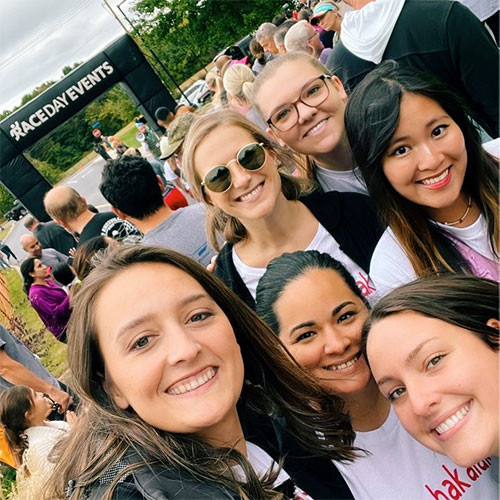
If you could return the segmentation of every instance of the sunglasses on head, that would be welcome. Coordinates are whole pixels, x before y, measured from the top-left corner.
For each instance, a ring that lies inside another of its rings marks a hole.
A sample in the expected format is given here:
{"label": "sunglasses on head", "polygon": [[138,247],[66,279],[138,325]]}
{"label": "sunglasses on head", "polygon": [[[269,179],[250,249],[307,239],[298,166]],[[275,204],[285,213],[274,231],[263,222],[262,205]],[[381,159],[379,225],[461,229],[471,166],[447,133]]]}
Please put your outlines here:
{"label": "sunglasses on head", "polygon": [[230,170],[228,166],[231,162],[236,161],[243,169],[251,171],[256,171],[262,168],[265,162],[265,151],[263,143],[251,143],[241,148],[238,152],[235,159],[231,160],[227,165],[216,166],[210,169],[205,175],[201,184],[202,188],[206,188],[213,192],[222,193],[228,190],[232,184],[232,179]]}

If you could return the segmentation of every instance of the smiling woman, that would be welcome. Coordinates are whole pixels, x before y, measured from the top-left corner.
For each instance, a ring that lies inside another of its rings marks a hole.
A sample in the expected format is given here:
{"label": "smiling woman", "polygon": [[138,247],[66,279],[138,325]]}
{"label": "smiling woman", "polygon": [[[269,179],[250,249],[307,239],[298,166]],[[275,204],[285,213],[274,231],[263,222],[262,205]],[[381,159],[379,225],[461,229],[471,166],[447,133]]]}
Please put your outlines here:
{"label": "smiling woman", "polygon": [[207,204],[207,228],[212,243],[218,249],[218,237],[221,233],[226,242],[217,259],[215,273],[241,298],[253,308],[257,284],[268,263],[285,252],[301,250],[320,250],[328,253],[343,263],[355,279],[365,296],[371,295],[374,289],[367,274],[367,266],[381,231],[369,198],[361,194],[332,191],[328,193],[311,192],[311,182],[289,175],[295,170],[294,158],[289,151],[283,149],[246,118],[232,111],[224,110],[200,116],[193,124],[186,140],[186,153],[183,159],[183,171],[196,194]]}
{"label": "smiling woman", "polygon": [[[265,500],[310,499],[301,488],[316,498],[344,498],[348,491],[331,465],[329,458],[352,459],[355,455],[350,445],[353,433],[339,399],[332,400],[308,375],[288,360],[285,351],[263,322],[216,278],[193,260],[174,252],[152,247],[140,246],[119,249],[91,272],[76,295],[67,356],[79,391],[87,401],[88,411],[67,445],[46,491],[46,498],[96,499],[147,498],[175,498],[179,500],[257,498]],[[275,463],[290,452],[282,469]],[[291,479],[285,471],[289,468],[294,471]],[[328,470],[323,478],[318,470]],[[169,287],[165,283],[175,283],[175,288]],[[280,418],[272,421],[268,415]],[[286,422],[286,432],[280,427]]]}
{"label": "smiling woman", "polygon": [[[374,370],[371,374],[362,349],[362,330],[369,313],[367,304],[349,274],[341,264],[327,255],[312,251],[286,254],[271,261],[257,288],[257,311],[273,329],[297,362],[309,372],[329,393],[343,398],[356,432],[355,446],[368,452],[351,463],[334,462],[357,500],[390,500],[430,498],[429,493],[443,486],[443,473],[453,470],[461,477],[470,477],[470,471],[458,467],[448,458],[439,454],[444,450],[434,447],[430,450],[423,445],[429,446],[414,430],[414,426],[408,426],[401,409],[408,406],[407,401],[415,396],[403,396],[402,380],[386,382],[388,374],[401,373],[400,351],[407,352],[409,345],[418,344],[424,325],[420,322],[397,320],[395,325],[389,326],[389,320],[377,319],[370,335],[370,361]],[[477,341],[474,356],[456,357],[453,370],[441,377],[438,390],[452,394],[436,413],[451,409],[443,423],[448,425],[449,418],[458,419],[469,410],[468,398],[458,398],[455,394],[476,394],[482,417],[480,421],[486,432],[476,428],[478,453],[468,453],[466,465],[471,465],[487,456],[491,449],[485,446],[498,438],[498,402],[498,353],[470,334]],[[473,485],[464,499],[495,498],[497,486],[489,472]],[[411,391],[422,397],[421,407],[428,401],[422,394],[425,381],[423,377],[412,384]],[[439,364],[444,351],[434,352],[434,357],[428,357],[430,365]],[[430,377],[424,387],[429,391],[439,376]],[[440,301],[438,292],[426,300],[427,305]],[[488,329],[493,341],[498,342],[498,330]],[[472,440],[469,444],[459,441],[465,451],[474,447]],[[422,445],[408,434],[398,420],[396,413],[406,428]],[[463,355],[474,346],[464,343]],[[487,309],[494,303],[490,294],[487,299]],[[471,304],[480,297],[472,293]],[[490,400],[484,399],[488,392],[494,393]],[[382,393],[378,389],[374,376],[381,385]],[[371,346],[372,334],[377,352]],[[490,465],[486,462],[479,465],[489,469]],[[482,331],[489,328],[480,321]],[[466,293],[474,291],[465,285]],[[414,384],[423,386],[417,392]],[[481,365],[485,371],[477,371]]]}
{"label": "smiling woman", "polygon": [[459,275],[455,276],[424,278],[401,287],[385,297],[376,305],[365,328],[366,351],[374,377],[382,393],[392,404],[402,424],[413,437],[431,449],[447,455],[459,465],[467,466],[491,456],[499,456],[499,331],[498,310],[499,292],[497,283],[484,279]]}
{"label": "smiling woman", "polygon": [[381,293],[387,292],[399,285],[425,275],[446,272],[463,272],[499,280],[498,161],[482,148],[478,132],[469,118],[467,109],[455,94],[430,76],[416,72],[412,69],[400,67],[394,61],[387,61],[367,76],[350,97],[346,111],[346,129],[356,162],[360,168],[373,199],[382,218],[389,226],[375,249],[370,267],[371,276]]}

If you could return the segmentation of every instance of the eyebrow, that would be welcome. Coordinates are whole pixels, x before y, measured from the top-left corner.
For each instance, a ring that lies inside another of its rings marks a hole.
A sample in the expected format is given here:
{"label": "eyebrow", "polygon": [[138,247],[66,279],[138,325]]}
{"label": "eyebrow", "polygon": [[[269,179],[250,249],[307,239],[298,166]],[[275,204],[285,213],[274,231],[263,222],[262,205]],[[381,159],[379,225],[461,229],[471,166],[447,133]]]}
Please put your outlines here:
{"label": "eyebrow", "polygon": [[[116,342],[118,340],[129,331],[143,323],[151,318],[154,314],[149,313],[140,316],[132,320],[121,327],[115,337]],[[179,307],[184,307],[201,299],[205,298],[213,301],[212,297],[205,293],[198,293],[183,298],[178,304]]]}
{"label": "eyebrow", "polygon": [[[426,340],[417,345],[408,355],[405,360],[404,363],[405,366],[409,366],[427,343],[437,339],[437,337],[433,337]],[[389,381],[395,380],[391,376],[387,376],[377,381],[377,385],[380,386]]]}
{"label": "eyebrow", "polygon": [[[319,78],[322,75],[320,74],[313,78],[312,78],[303,85],[300,90],[299,95],[299,99],[303,92],[306,87],[315,80]],[[292,103],[288,101],[281,104],[275,107],[271,112],[268,119],[268,121],[273,114],[284,106],[291,104]],[[297,99],[296,98],[293,102],[297,101]]]}
{"label": "eyebrow", "polygon": [[[299,324],[292,328],[289,334],[289,336],[290,336],[298,330],[305,327],[310,327],[315,325],[316,323],[313,321],[308,321]],[[345,301],[334,308],[331,315],[334,316],[338,314],[342,309],[348,305],[355,305],[355,303],[351,301]]]}
{"label": "eyebrow", "polygon": [[[425,128],[428,128],[434,124],[434,123],[439,121],[445,118],[450,118],[449,115],[445,114],[438,117],[432,119],[428,122],[425,124]],[[389,147],[396,143],[407,140],[410,136],[401,136],[392,139],[389,144]]]}

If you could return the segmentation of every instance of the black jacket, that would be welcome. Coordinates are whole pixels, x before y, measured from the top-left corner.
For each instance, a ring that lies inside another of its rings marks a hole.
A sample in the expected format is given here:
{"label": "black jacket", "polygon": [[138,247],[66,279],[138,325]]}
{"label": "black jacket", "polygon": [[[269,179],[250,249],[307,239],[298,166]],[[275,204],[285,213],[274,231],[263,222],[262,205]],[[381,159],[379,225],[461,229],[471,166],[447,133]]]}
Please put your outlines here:
{"label": "black jacket", "polygon": [[[266,451],[276,462],[283,458],[283,467],[298,486],[315,500],[353,500],[352,494],[344,479],[331,460],[327,458],[312,456],[301,448],[295,439],[287,433],[285,428],[265,416],[259,416],[249,412],[241,415],[246,438]],[[141,468],[127,475],[115,491],[113,498],[119,500],[241,500],[237,494],[217,484],[199,480],[183,472],[158,465]],[[89,487],[86,492],[88,500],[100,500],[118,473],[130,464],[141,461],[135,453],[131,452],[128,456],[106,472],[100,480]]]}
{"label": "black jacket", "polygon": [[[326,193],[315,192],[305,196],[300,199],[337,242],[341,250],[347,255],[367,273],[369,272],[370,260],[383,229],[377,218],[373,204],[370,198],[361,194],[344,192],[331,191]],[[217,257],[216,263],[215,274],[244,301],[255,310],[255,302],[249,291],[235,267],[232,258],[232,244],[226,243]]]}
{"label": "black jacket", "polygon": [[[494,40],[476,16],[459,2],[427,0],[406,0],[392,33],[385,51],[382,60],[394,59],[403,65],[412,67],[434,75],[445,82],[468,103],[473,117],[488,133],[492,138],[498,137],[499,85],[499,69],[498,48]],[[352,92],[368,72],[377,67],[374,63],[360,58],[349,51],[340,40],[330,55],[327,64],[330,71],[340,78],[348,93]]]}

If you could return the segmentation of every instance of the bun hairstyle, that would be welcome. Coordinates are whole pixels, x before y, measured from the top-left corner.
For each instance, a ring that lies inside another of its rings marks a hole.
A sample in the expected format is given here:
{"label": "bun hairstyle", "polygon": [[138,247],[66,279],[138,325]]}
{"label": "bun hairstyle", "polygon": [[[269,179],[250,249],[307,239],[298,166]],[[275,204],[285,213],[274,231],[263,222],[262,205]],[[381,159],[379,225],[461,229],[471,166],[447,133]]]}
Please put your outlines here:
{"label": "bun hairstyle", "polygon": [[223,77],[223,85],[227,93],[240,99],[249,104],[251,103],[253,91],[253,83],[255,79],[255,76],[251,69],[247,66],[243,64],[236,64],[227,68]]}

